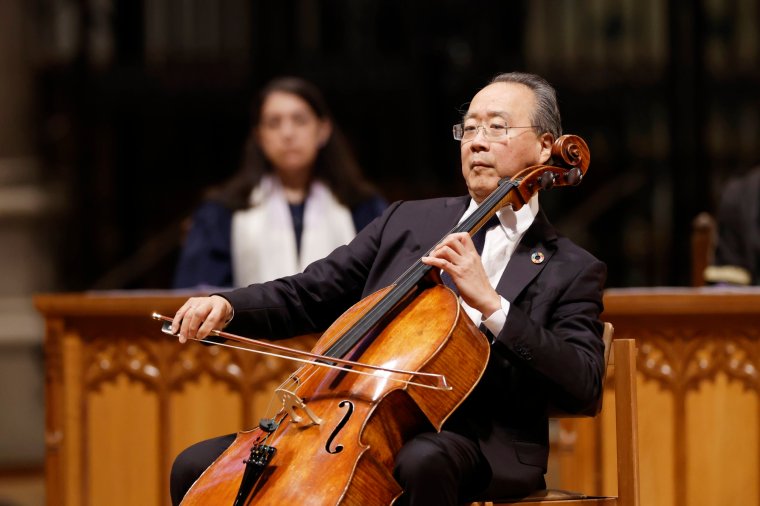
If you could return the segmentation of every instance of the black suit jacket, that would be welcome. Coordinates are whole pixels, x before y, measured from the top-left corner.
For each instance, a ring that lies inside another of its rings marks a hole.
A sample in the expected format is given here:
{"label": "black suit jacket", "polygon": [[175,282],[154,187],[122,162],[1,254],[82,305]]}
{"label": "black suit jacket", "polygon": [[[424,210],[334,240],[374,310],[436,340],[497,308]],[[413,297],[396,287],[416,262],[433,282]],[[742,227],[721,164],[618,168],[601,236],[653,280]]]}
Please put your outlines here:
{"label": "black suit jacket", "polygon": [[[601,393],[604,365],[601,321],[603,284],[606,271],[604,264],[555,231],[540,212],[513,254],[496,289],[511,304],[506,324],[494,341],[486,373],[471,395],[452,417],[452,422],[476,436],[494,472],[488,494],[500,495],[509,494],[509,474],[521,471],[513,469],[514,454],[522,465],[540,467],[545,473],[548,454],[548,407],[552,405],[569,412],[592,412]],[[337,249],[327,257],[310,265],[300,274],[223,294],[233,305],[236,314],[228,330],[266,338],[279,338],[324,330],[348,308],[365,296],[389,285],[455,226],[467,208],[469,196],[394,203],[384,214],[362,230],[350,244]],[[530,259],[534,252],[543,252],[544,260],[537,264]]]}

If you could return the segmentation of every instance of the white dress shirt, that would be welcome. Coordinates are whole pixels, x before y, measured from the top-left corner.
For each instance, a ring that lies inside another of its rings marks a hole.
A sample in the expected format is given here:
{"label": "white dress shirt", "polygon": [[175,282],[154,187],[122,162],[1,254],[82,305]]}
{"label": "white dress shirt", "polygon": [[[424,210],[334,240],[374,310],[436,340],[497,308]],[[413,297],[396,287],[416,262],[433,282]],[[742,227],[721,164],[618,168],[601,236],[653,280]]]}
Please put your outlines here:
{"label": "white dress shirt", "polygon": [[[486,232],[484,245],[481,259],[490,283],[492,287],[496,287],[517,245],[536,217],[539,207],[537,193],[521,208],[516,212],[510,207],[503,208],[496,213],[499,219],[500,226],[494,226]],[[482,320],[482,314],[463,301],[461,303],[465,311],[475,324],[479,327],[482,322],[493,335],[498,335],[504,327],[510,307],[510,302],[501,297],[501,311],[496,311],[486,319]],[[472,199],[467,210],[459,221],[460,224],[478,208],[478,204]]]}

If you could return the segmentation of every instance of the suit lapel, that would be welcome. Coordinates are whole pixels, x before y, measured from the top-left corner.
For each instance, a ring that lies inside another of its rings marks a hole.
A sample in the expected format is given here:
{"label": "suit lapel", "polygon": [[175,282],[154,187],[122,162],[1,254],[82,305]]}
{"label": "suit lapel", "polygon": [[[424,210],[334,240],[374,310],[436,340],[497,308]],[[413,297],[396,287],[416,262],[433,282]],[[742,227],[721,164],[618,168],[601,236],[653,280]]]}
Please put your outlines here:
{"label": "suit lapel", "polygon": [[[413,255],[422,255],[440,241],[450,230],[456,226],[459,220],[466,210],[469,202],[469,196],[465,197],[454,197],[437,199],[434,205],[425,206],[415,218],[426,225],[417,229],[404,239],[406,243],[405,248]],[[404,223],[399,230],[405,233],[408,223]]]}
{"label": "suit lapel", "polygon": [[[557,232],[549,222],[543,211],[539,209],[537,216],[517,246],[496,288],[497,292],[509,301],[514,301],[530,282],[542,271],[544,267],[551,259],[556,250],[556,244]],[[450,229],[454,227],[467,209],[470,200],[469,196],[445,198],[444,206],[438,215],[430,217],[430,222]],[[534,254],[538,255],[535,262],[532,258]]]}
{"label": "suit lapel", "polygon": [[446,233],[455,227],[468,208],[470,200],[469,194],[468,196],[452,197],[444,199],[444,207],[442,211],[436,212],[436,216],[431,216],[430,221],[430,225],[441,226],[445,227],[438,238],[438,240],[442,239]]}
{"label": "suit lapel", "polygon": [[550,260],[556,250],[556,231],[548,221],[543,211],[540,210],[534,221],[525,234],[513,253],[496,288],[497,292],[510,302],[515,301],[517,297],[525,288],[543,269]]}

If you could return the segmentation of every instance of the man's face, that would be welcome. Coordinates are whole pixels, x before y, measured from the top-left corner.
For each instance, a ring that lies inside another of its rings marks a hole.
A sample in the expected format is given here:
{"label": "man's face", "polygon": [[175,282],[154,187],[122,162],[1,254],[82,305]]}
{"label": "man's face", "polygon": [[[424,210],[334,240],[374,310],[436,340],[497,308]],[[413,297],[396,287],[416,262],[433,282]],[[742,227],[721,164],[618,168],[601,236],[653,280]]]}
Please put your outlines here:
{"label": "man's face", "polygon": [[[480,128],[473,139],[461,141],[461,152],[462,172],[471,197],[479,203],[483,200],[497,187],[499,180],[505,177],[510,178],[525,168],[545,162],[550,158],[553,139],[550,134],[537,135],[533,128],[521,128],[509,129],[507,137],[496,141],[490,141],[486,138],[484,129]],[[507,82],[489,84],[475,95],[464,118],[464,128],[494,125],[513,127],[523,127],[532,125],[531,119],[536,105],[536,99],[533,90],[523,84]]]}

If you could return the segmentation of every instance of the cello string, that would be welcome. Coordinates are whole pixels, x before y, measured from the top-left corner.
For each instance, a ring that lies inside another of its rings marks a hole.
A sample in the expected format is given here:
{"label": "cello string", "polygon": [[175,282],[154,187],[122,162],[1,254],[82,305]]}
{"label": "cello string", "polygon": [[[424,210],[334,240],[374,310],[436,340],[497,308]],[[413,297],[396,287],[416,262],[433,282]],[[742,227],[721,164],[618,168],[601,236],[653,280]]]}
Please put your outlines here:
{"label": "cello string", "polygon": [[[270,411],[272,410],[272,406],[275,396],[274,392],[270,396],[269,401],[264,411],[265,418],[269,418],[274,419],[276,413],[270,416]],[[279,387],[275,389],[275,393],[278,388],[291,388],[285,385],[291,380],[292,375],[290,375]]]}

